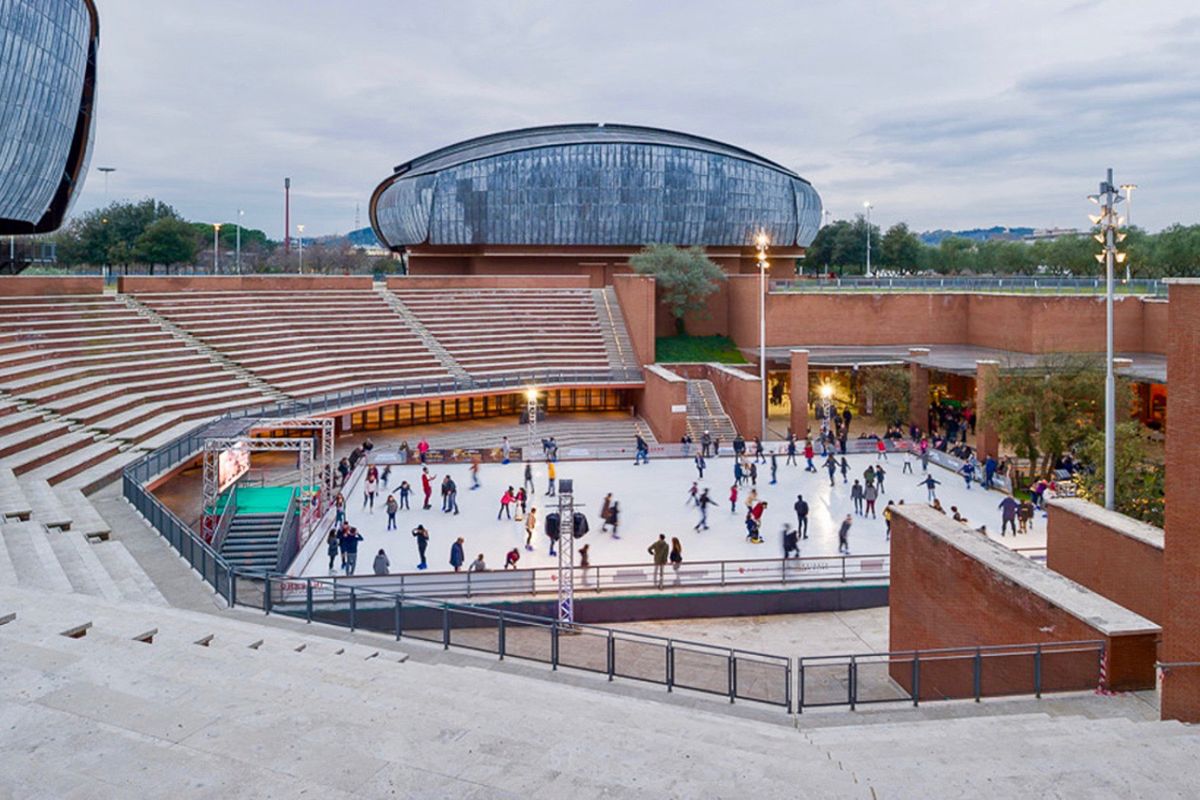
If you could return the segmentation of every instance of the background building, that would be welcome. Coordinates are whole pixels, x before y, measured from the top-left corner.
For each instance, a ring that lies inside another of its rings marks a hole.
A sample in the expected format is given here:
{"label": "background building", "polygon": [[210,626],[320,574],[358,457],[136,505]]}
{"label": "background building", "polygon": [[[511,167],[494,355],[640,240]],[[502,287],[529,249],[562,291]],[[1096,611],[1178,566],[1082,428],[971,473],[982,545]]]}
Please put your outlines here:
{"label": "background building", "polygon": [[790,275],[793,261],[814,238],[821,218],[821,199],[811,184],[787,168],[740,148],[688,134],[638,126],[594,124],[570,124],[503,132],[451,145],[402,164],[374,191],[369,209],[376,234],[390,249],[407,254],[411,274],[493,274],[586,273],[600,286],[611,282],[612,272],[649,242],[701,246],[730,273],[754,271],[753,237],[761,228],[770,235],[775,271]]}
{"label": "background building", "polygon": [[93,0],[0,0],[0,110],[0,232],[5,235],[48,232],[60,226],[86,175],[92,136],[99,26]]}

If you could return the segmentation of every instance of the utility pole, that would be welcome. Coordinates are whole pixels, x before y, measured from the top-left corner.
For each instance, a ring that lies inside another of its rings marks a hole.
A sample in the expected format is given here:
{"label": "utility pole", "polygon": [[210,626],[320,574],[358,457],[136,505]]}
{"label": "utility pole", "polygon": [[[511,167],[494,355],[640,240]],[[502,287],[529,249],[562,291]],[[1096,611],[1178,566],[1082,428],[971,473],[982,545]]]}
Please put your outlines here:
{"label": "utility pole", "polygon": [[284,181],[285,195],[285,211],[284,240],[285,256],[290,254],[290,240],[291,236],[290,217],[290,177],[285,177]]}

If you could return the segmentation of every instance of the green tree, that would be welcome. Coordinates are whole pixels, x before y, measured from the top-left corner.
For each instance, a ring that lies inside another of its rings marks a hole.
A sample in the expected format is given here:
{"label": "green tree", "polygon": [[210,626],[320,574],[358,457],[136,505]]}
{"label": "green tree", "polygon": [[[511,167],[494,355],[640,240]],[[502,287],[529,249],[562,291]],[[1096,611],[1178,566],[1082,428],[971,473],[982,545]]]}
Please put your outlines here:
{"label": "green tree", "polygon": [[661,298],[675,319],[677,334],[685,334],[685,316],[690,312],[700,312],[705,309],[707,297],[717,290],[717,283],[726,279],[724,272],[698,246],[684,249],[664,244],[653,244],[645,247],[629,260],[636,273],[654,275]]}
{"label": "green tree", "polygon": [[56,238],[58,260],[66,266],[83,265],[127,264],[132,262],[134,243],[150,224],[161,218],[180,219],[179,214],[170,206],[153,199],[147,199],[137,202],[115,202],[104,208],[94,210],[72,220]]}
{"label": "green tree", "polygon": [[909,229],[906,223],[901,222],[892,226],[882,238],[880,246],[879,259],[881,265],[896,271],[916,271],[919,266],[922,245],[919,239]]}
{"label": "green tree", "polygon": [[132,258],[138,262],[150,265],[152,275],[154,266],[160,264],[166,266],[191,263],[194,259],[199,246],[198,238],[192,225],[179,219],[171,217],[162,217],[149,225],[135,241],[132,248]]}
{"label": "green tree", "polygon": [[[1002,442],[1011,447],[1034,468],[1044,472],[1065,453],[1079,445],[1090,433],[1104,426],[1104,372],[1097,360],[1078,356],[1060,355],[1048,357],[1036,368],[1004,369],[995,385],[987,387],[987,401],[981,421],[994,426]],[[1118,407],[1118,419],[1127,419],[1132,409],[1132,394],[1127,382],[1120,382],[1117,389],[1118,403],[1123,398],[1130,404],[1123,410]]]}
{"label": "green tree", "polygon": [[[1114,506],[1117,511],[1154,525],[1163,527],[1164,501],[1164,471],[1161,465],[1151,463],[1140,421],[1127,421],[1117,425],[1114,458],[1116,479],[1114,486]],[[1105,478],[1104,463],[1104,430],[1091,430],[1076,451],[1083,468],[1076,472],[1080,496],[1098,503],[1103,503]]]}
{"label": "green tree", "polygon": [[888,424],[901,423],[908,418],[910,394],[910,383],[908,369],[901,367],[891,366],[869,368],[862,371],[861,385],[864,391],[871,399],[875,419]]}
{"label": "green tree", "polygon": [[806,250],[806,262],[816,267],[818,271],[825,273],[832,272],[836,264],[835,259],[836,242],[842,230],[850,226],[850,223],[844,220],[837,220],[820,228],[812,243]]}

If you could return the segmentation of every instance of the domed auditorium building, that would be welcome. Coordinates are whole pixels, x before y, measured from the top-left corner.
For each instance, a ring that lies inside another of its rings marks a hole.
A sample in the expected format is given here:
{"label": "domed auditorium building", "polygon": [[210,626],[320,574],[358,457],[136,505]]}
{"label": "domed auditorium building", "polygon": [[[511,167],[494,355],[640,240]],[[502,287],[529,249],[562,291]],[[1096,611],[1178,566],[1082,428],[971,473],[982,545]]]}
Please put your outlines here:
{"label": "domed auditorium building", "polygon": [[597,124],[566,124],[496,133],[444,147],[401,164],[374,190],[369,209],[376,236],[392,250],[406,255],[410,275],[474,275],[587,274],[595,288],[609,284],[614,272],[628,271],[627,258],[649,243],[700,246],[730,274],[755,272],[754,236],[764,230],[771,240],[773,272],[790,277],[794,263],[817,233],[822,212],[820,196],[809,182],[791,170],[747,150],[694,135],[641,126]]}

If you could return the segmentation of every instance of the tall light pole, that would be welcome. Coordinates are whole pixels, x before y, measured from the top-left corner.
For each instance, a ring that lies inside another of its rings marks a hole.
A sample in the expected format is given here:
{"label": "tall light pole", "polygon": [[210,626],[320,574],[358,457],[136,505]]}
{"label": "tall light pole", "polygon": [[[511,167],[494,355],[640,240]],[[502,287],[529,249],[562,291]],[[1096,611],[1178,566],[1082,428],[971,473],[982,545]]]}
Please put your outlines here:
{"label": "tall light pole", "polygon": [[109,191],[108,180],[110,173],[116,171],[116,168],[112,167],[97,167],[97,170],[101,172],[104,176],[105,203],[107,204],[109,200]]}
{"label": "tall light pole", "polygon": [[873,207],[869,201],[864,201],[863,205],[865,210],[866,226],[866,260],[865,277],[871,277],[871,219],[870,215]]}
{"label": "tall light pole", "polygon": [[1105,508],[1110,510],[1114,509],[1116,401],[1114,363],[1113,277],[1115,264],[1125,261],[1125,254],[1117,251],[1117,244],[1126,237],[1118,229],[1122,222],[1116,210],[1116,205],[1123,200],[1113,181],[1113,172],[1111,168],[1107,170],[1106,180],[1100,183],[1098,194],[1089,195],[1090,200],[1100,206],[1098,215],[1089,215],[1090,221],[1100,229],[1094,238],[1103,245],[1102,253],[1096,254],[1095,258],[1106,266],[1106,366],[1105,393],[1105,447],[1104,480]]}
{"label": "tall light pole", "polygon": [[765,342],[766,336],[765,303],[767,290],[766,283],[766,277],[769,270],[769,263],[767,253],[769,246],[769,238],[765,230],[760,230],[755,239],[757,250],[756,256],[760,279],[760,346],[759,350],[760,374],[761,438],[766,439],[768,434],[767,383],[766,352]]}
{"label": "tall light pole", "polygon": [[303,238],[304,224],[297,224],[298,237],[299,257],[299,273],[303,275]]}
{"label": "tall light pole", "polygon": [[245,212],[238,208],[236,224],[236,236],[235,253],[236,273],[240,275],[242,271],[241,264],[240,241],[240,232],[242,224],[242,218]]}
{"label": "tall light pole", "polygon": [[[1132,215],[1133,191],[1139,187],[1135,184],[1123,184],[1119,188],[1124,191],[1127,202],[1126,213],[1126,228],[1132,230]],[[1131,265],[1128,259],[1126,259],[1125,268],[1126,270],[1125,281],[1127,285],[1131,278]]]}
{"label": "tall light pole", "polygon": [[219,251],[219,245],[218,236],[222,223],[213,223],[214,236],[213,240],[214,244],[213,255],[213,273],[214,275],[218,274],[219,268],[219,263],[218,259]]}

